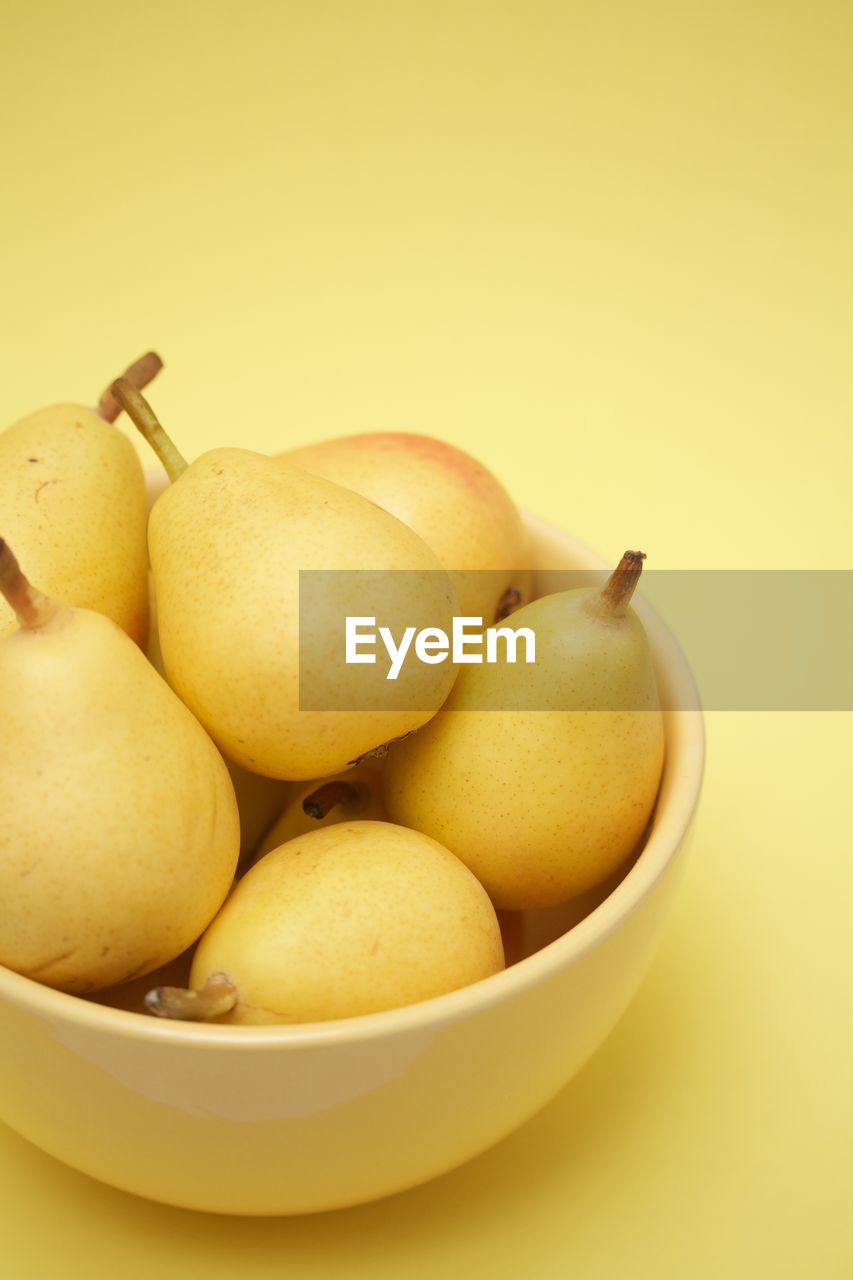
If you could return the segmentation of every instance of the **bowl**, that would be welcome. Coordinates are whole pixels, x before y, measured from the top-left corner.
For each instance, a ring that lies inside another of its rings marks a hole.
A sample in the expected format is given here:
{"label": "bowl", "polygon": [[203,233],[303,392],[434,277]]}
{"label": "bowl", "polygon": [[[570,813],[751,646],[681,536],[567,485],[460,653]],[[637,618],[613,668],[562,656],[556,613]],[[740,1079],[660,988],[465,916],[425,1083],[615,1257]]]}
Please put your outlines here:
{"label": "bowl", "polygon": [[[321,1024],[241,1027],[172,1023],[55,991],[0,967],[0,1118],[50,1155],[110,1185],[171,1205],[228,1214],[275,1215],[306,1213],[363,1203],[414,1186],[464,1163],[513,1131],[561,1090],[612,1029],[635,992],[649,964],[676,886],[701,785],[704,754],[703,721],[693,678],[683,653],[661,620],[640,601],[666,706],[666,761],[658,802],[642,849],[628,868],[596,894],[558,909],[528,915],[521,960],[500,973],[453,993],[398,1010]],[[539,594],[549,589],[549,571],[602,568],[603,562],[568,535],[530,517]]]}

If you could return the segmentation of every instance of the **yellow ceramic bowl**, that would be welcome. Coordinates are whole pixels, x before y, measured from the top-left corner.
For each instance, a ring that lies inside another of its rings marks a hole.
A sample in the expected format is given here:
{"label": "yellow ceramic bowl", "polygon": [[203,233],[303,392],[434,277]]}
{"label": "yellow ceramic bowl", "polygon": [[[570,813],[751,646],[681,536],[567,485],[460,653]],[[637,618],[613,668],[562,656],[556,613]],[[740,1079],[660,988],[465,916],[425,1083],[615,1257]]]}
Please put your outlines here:
{"label": "yellow ceramic bowl", "polygon": [[[530,1117],[568,1081],[614,1026],[644,974],[663,925],[701,785],[704,752],[702,719],[690,670],[673,637],[650,611],[644,610],[662,685],[676,711],[667,715],[667,756],[662,789],[648,840],[636,861],[606,895],[531,919],[527,946],[540,948],[503,972],[465,989],[399,1010],[330,1023],[287,1027],[225,1027],[170,1023],[66,995],[0,968],[0,1118],[47,1152],[98,1179],[140,1195],[180,1206],[234,1214],[296,1214],[355,1204],[402,1190],[457,1166],[492,1145]],[[602,562],[566,535],[531,519],[536,563],[553,569],[602,567]],[[548,590],[548,572],[542,572],[538,590]]]}

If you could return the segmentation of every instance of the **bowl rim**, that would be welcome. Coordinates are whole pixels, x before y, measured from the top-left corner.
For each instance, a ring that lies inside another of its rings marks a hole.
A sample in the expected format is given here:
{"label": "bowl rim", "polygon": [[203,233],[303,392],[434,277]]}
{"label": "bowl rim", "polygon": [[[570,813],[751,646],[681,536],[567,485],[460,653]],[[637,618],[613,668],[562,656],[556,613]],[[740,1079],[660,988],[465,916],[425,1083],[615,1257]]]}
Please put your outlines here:
{"label": "bowl rim", "polygon": [[[704,723],[698,690],[685,654],[665,623],[646,601],[638,600],[634,606],[647,629],[658,668],[665,672],[679,710],[666,712],[668,746],[674,726],[678,728],[679,752],[677,780],[641,854],[620,882],[597,907],[561,936],[506,969],[454,991],[396,1009],[323,1022],[295,1024],[229,1025],[167,1021],[106,1005],[50,988],[0,965],[0,997],[29,1012],[84,1030],[180,1047],[203,1045],[223,1051],[310,1049],[337,1043],[368,1042],[413,1032],[429,1033],[466,1016],[480,1013],[531,988],[583,957],[633,914],[673,862],[693,819],[702,787],[705,755]],[[570,553],[582,568],[607,571],[608,563],[576,538],[539,517],[524,513],[526,525],[541,539],[552,543],[561,559]],[[674,766],[667,751],[663,776]]]}

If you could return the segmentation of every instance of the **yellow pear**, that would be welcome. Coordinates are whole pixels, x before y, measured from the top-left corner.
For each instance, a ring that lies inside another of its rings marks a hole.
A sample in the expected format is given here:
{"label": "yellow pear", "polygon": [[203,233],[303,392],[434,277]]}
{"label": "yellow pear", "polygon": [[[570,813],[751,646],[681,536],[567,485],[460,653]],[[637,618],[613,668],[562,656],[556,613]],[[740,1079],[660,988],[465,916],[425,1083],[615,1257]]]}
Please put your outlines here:
{"label": "yellow pear", "polygon": [[603,590],[587,587],[547,596],[519,610],[512,618],[513,628],[528,627],[535,635],[536,664],[507,663],[505,648],[498,648],[498,663],[465,666],[444,709],[418,733],[391,748],[384,769],[384,793],[389,818],[438,838],[470,867],[499,907],[518,910],[553,905],[582,893],[608,877],[634,850],[650,818],[660,781],[664,747],[663,724],[646,632],[628,603],[641,570],[642,553],[628,552]]}
{"label": "yellow pear", "polygon": [[226,759],[225,763],[233,785],[239,813],[241,834],[239,858],[241,865],[251,858],[265,833],[280,814],[282,806],[292,792],[294,784],[256,774]]}
{"label": "yellow pear", "polygon": [[29,586],[8,546],[0,541],[0,588],[21,626],[0,641],[0,893],[0,964],[48,985],[78,994],[115,984],[153,970],[182,953],[203,930],[219,908],[233,880],[239,845],[239,825],[233,789],[223,760],[202,728],[123,631],[101,614],[60,604]]}
{"label": "yellow pear", "polygon": [[[72,605],[95,610],[114,620],[138,645],[144,645],[147,633],[146,550],[146,502],[142,466],[131,442],[111,424],[120,408],[107,392],[96,410],[73,404],[59,404],[30,414],[0,434],[0,527],[41,587]],[[136,385],[145,385],[161,367],[160,359],[150,352],[130,367],[126,375]],[[12,610],[0,599],[0,637],[14,630],[16,625]]]}
{"label": "yellow pear", "polygon": [[436,438],[413,433],[391,432],[360,434],[296,448],[278,455],[282,460],[366,496],[414,529],[434,552],[443,566],[451,572],[461,615],[483,618],[485,626],[511,611],[517,599],[526,598],[529,590],[529,555],[527,535],[520,514],[506,490],[482,464],[458,448]]}
{"label": "yellow pear", "polygon": [[385,820],[386,815],[381,786],[381,769],[376,765],[361,764],[332,778],[317,780],[296,788],[292,798],[276,821],[267,832],[257,849],[256,860],[295,837],[343,822],[355,820]]}
{"label": "yellow pear", "polygon": [[[244,449],[215,449],[187,466],[138,392],[120,380],[112,389],[159,454],[174,483],[156,500],[149,519],[149,547],[157,601],[160,645],[169,682],[210,733],[228,759],[254,772],[295,782],[336,774],[369,752],[423,724],[444,701],[456,675],[453,666],[411,661],[392,682],[381,664],[344,666],[345,617],[371,614],[396,637],[409,627],[450,629],[455,606],[449,578],[425,543],[411,529],[365,498],[297,468]],[[300,609],[306,571],[325,571],[312,611]]]}
{"label": "yellow pear", "polygon": [[443,994],[493,974],[503,967],[501,935],[494,909],[475,877],[447,850],[425,835],[383,822],[357,821],[340,824],[293,839],[265,856],[240,881],[196,948],[190,976],[191,991],[162,987],[150,993],[146,1006],[161,1016],[190,1018],[221,1017],[233,1023],[298,1023],[350,1017],[399,1007]]}
{"label": "yellow pear", "polygon": [[[255,774],[226,759],[225,761],[234,788],[240,820],[240,862],[242,863],[257,849],[259,842],[271,825],[280,815],[292,792],[292,784]],[[156,601],[152,577],[149,572],[149,609],[150,617],[149,634],[146,652],[148,659],[163,678],[167,679],[160,648]]]}

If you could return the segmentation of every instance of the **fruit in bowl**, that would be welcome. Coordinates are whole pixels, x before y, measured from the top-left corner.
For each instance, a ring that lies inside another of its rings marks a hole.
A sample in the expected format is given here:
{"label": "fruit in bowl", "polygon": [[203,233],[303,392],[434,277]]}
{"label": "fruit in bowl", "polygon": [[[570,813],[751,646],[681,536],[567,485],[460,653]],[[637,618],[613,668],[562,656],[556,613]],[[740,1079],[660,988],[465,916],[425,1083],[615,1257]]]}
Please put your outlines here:
{"label": "fruit in bowl", "polygon": [[383,781],[388,816],[446,842],[478,876],[498,906],[513,909],[551,906],[578,896],[607,878],[635,848],[648,821],[658,789],[663,759],[663,728],[655,676],[645,630],[629,604],[642,567],[642,554],[628,551],[603,588],[583,587],[547,595],[516,612],[512,623],[551,641],[532,672],[505,662],[464,667],[441,711],[418,733],[391,750]]}
{"label": "fruit in bowl", "polygon": [[490,899],[474,875],[448,850],[422,833],[386,822],[348,821],[295,838],[264,856],[243,878],[197,945],[187,990],[165,987],[150,993],[147,1007],[174,1017],[195,1017],[198,1000],[213,1000],[216,1017],[231,1024],[304,1023],[352,1017],[402,1007],[463,987],[500,971],[505,966],[500,927]]}
{"label": "fruit in bowl", "polygon": [[[141,984],[139,979],[80,998],[8,969],[0,969],[0,1029],[6,1048],[0,1064],[0,1117],[52,1154],[112,1184],[168,1203],[228,1213],[267,1214],[307,1212],[361,1202],[416,1184],[470,1158],[519,1125],[567,1081],[612,1027],[641,979],[660,931],[701,784],[703,745],[701,714],[688,664],[662,622],[640,601],[636,605],[664,708],[637,708],[661,726],[665,748],[660,784],[642,783],[648,825],[592,876],[571,886],[584,892],[548,907],[501,913],[515,963],[503,968],[497,918],[464,840],[454,831],[454,802],[447,802],[441,866],[455,868],[451,881],[471,887],[464,910],[456,911],[452,886],[389,898],[385,862],[380,893],[364,866],[347,881],[352,828],[382,826],[384,843],[423,849],[429,835],[348,813],[346,792],[316,820],[323,827],[272,845],[244,876],[196,947]],[[581,544],[531,518],[527,520],[535,598],[554,596],[564,571],[604,569]],[[245,956],[276,993],[292,981],[285,1021],[229,1022],[249,970],[236,971]],[[398,767],[414,795],[418,773],[410,753],[435,720],[428,715],[425,728],[391,748],[385,761],[366,761],[341,773],[357,782],[360,769],[382,774],[383,804]],[[294,900],[318,945],[336,1001],[293,1006],[306,990],[324,985],[294,930]],[[390,972],[406,989],[370,1005],[387,974],[366,982],[370,948],[375,962],[389,938]],[[578,862],[577,810],[548,846],[548,860]],[[144,988],[177,991],[179,1019],[142,1014]],[[275,702],[278,684],[244,663],[246,686],[259,701]],[[531,799],[525,792],[518,804],[504,797],[522,849]],[[301,780],[300,805],[322,792],[326,779]],[[432,954],[433,983],[418,988],[409,980]],[[201,1022],[186,1010],[213,989]],[[529,770],[534,737],[528,729],[521,763]],[[661,768],[652,737],[647,772]],[[378,912],[367,904],[368,882],[380,901]],[[361,1005],[347,1002],[347,986],[360,992]],[[365,948],[364,927],[382,921]],[[482,709],[481,720],[511,712]],[[316,870],[294,873],[306,857]],[[486,948],[479,962],[470,938]]]}
{"label": "fruit in bowl", "polygon": [[[121,408],[107,390],[96,407],[62,403],[35,411],[0,433],[0,514],[3,537],[12,545],[34,583],[67,603],[106,614],[141,646],[146,638],[148,607],[145,543],[146,495],[142,466],[129,440],[112,425]],[[153,353],[148,353],[125,370],[128,383],[141,389],[156,377],[163,362]],[[0,638],[16,629],[13,609],[0,596]]]}
{"label": "fruit in bowl", "polygon": [[24,577],[10,548],[0,540],[0,589],[19,619],[20,629],[0,640],[0,749],[4,762],[0,777],[0,892],[4,906],[0,927],[0,963],[66,991],[83,993],[135,977],[175,958],[200,934],[225,899],[237,865],[240,824],[233,789],[224,762],[205,732],[125,633],[102,613],[72,608],[40,593]]}
{"label": "fruit in bowl", "polygon": [[[360,570],[383,574],[383,618],[390,630],[449,624],[454,610],[451,580],[425,542],[407,526],[359,494],[247,449],[211,450],[187,467],[137,389],[124,379],[113,387],[118,400],[161,454],[172,482],[156,501],[149,517],[149,541],[162,659],[170,683],[229,758],[242,767],[270,777],[296,781],[337,773],[363,754],[419,727],[444,702],[453,680],[452,669],[425,664],[409,665],[393,691],[404,709],[386,706],[383,687],[373,678],[365,710],[304,710],[300,704],[300,655],[311,647],[320,681],[337,670],[331,658],[339,637],[322,615],[309,638],[300,633],[300,575],[310,571],[335,572],[358,592]],[[336,689],[327,691],[334,704]]]}

